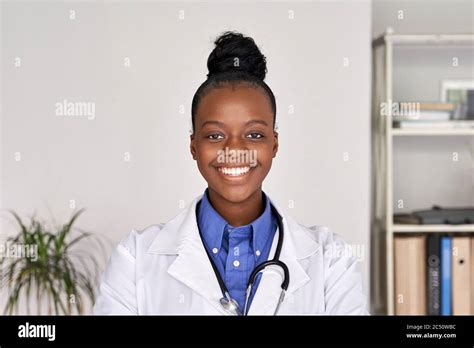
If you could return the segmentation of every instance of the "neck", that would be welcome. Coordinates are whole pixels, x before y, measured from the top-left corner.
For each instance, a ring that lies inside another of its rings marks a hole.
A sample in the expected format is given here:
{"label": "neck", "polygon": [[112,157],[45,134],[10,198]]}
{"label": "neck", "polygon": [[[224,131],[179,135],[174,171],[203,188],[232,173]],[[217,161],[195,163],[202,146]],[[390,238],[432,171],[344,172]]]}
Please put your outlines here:
{"label": "neck", "polygon": [[209,195],[208,198],[213,207],[229,224],[235,227],[243,226],[249,224],[260,216],[264,212],[263,200],[263,196],[261,188],[254,193],[244,201],[235,203],[227,200],[209,187],[208,191]]}

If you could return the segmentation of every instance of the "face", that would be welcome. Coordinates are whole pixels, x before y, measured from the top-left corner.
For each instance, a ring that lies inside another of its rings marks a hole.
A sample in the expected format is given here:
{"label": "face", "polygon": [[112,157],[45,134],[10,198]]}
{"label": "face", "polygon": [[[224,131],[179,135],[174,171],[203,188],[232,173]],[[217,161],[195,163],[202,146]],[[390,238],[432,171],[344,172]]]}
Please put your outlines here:
{"label": "face", "polygon": [[242,202],[261,191],[262,183],[269,171],[278,149],[278,133],[274,131],[272,110],[268,98],[261,89],[243,85],[239,85],[233,88],[229,86],[213,89],[201,99],[195,117],[195,128],[194,133],[191,137],[191,152],[203,177],[207,181],[209,189],[228,201],[236,203]]}

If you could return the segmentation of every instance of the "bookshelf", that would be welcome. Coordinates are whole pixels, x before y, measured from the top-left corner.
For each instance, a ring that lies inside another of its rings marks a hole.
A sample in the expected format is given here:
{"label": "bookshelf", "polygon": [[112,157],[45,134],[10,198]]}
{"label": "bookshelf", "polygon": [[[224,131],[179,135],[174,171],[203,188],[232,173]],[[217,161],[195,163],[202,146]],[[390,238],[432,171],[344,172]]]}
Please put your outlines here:
{"label": "bookshelf", "polygon": [[389,28],[384,34],[373,40],[372,45],[372,136],[372,198],[371,221],[371,263],[372,267],[371,294],[372,307],[374,314],[383,314],[394,315],[395,306],[394,285],[394,234],[427,233],[474,232],[474,225],[411,225],[393,224],[393,141],[394,137],[420,136],[436,138],[442,136],[474,137],[474,128],[441,129],[437,128],[409,129],[393,128],[391,114],[382,115],[380,111],[380,103],[391,103],[393,99],[393,51],[399,47],[413,46],[444,49],[452,47],[474,47],[474,34],[433,34],[397,35]]}

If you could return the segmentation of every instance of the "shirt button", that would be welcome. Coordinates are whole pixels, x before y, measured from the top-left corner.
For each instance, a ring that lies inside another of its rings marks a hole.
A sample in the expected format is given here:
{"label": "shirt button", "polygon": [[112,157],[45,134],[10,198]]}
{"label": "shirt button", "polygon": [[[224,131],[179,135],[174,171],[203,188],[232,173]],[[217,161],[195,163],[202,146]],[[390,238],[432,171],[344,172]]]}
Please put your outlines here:
{"label": "shirt button", "polygon": [[261,254],[260,250],[258,250],[255,252],[256,256],[260,256]]}
{"label": "shirt button", "polygon": [[238,260],[235,260],[233,263],[234,267],[237,267],[235,268],[239,267],[240,263]]}
{"label": "shirt button", "polygon": [[212,251],[215,255],[216,254],[218,253],[218,248],[213,248]]}

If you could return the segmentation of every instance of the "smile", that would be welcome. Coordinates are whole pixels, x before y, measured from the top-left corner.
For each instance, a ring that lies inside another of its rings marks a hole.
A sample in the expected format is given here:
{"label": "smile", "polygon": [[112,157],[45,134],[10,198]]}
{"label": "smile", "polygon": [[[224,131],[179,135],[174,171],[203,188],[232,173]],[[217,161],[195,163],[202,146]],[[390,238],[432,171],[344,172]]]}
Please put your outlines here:
{"label": "smile", "polygon": [[251,170],[250,166],[244,166],[240,167],[218,167],[217,170],[221,173],[227,176],[234,177],[244,176],[246,174]]}

